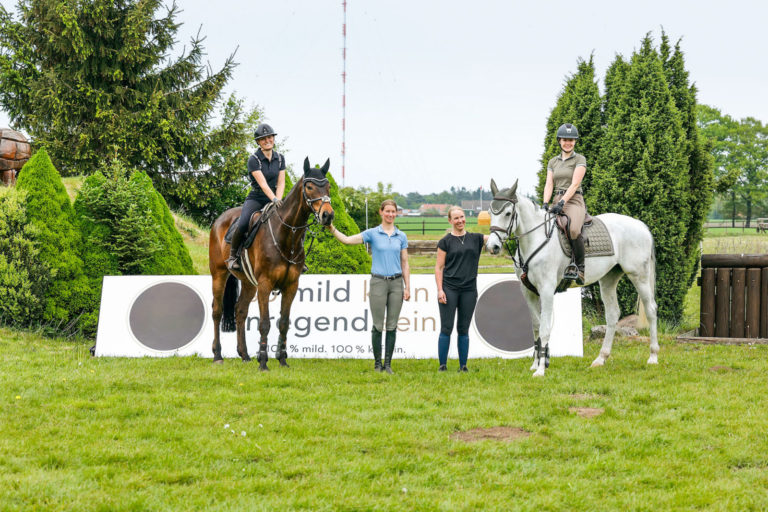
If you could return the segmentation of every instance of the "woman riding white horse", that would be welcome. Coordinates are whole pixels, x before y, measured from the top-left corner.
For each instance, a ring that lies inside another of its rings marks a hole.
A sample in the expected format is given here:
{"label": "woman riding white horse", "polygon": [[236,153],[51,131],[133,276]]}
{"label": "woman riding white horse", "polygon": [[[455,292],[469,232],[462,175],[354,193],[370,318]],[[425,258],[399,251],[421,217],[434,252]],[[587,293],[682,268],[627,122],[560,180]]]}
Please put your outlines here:
{"label": "woman riding white horse", "polygon": [[[492,179],[491,188],[494,198],[491,204],[491,234],[486,245],[490,253],[498,254],[509,238],[517,241],[517,259],[514,269],[522,282],[528,282],[532,289],[521,287],[531,313],[535,343],[534,362],[531,369],[535,371],[534,376],[543,376],[549,360],[549,342],[553,319],[553,305],[555,292],[566,268],[571,263],[557,241],[552,241],[555,217],[528,199],[519,199],[516,193],[517,181],[511,188],[500,190]],[[607,327],[602,347],[592,366],[602,366],[609,356],[620,311],[616,291],[619,280],[625,273],[634,285],[644,306],[650,326],[650,356],[647,364],[656,364],[659,348],[657,337],[655,290],[655,257],[653,237],[645,224],[631,217],[610,213],[597,216],[605,225],[613,242],[613,255],[591,257],[585,268],[584,284],[599,282],[606,313]]]}

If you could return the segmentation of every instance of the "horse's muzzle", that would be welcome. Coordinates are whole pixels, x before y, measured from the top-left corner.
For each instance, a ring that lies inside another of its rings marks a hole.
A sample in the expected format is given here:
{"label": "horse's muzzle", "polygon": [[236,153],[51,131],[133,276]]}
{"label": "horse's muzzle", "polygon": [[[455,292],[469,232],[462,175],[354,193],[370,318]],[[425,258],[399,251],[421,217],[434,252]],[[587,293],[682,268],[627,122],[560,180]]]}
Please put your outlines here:
{"label": "horse's muzzle", "polygon": [[327,226],[330,225],[334,218],[334,212],[332,209],[331,211],[323,210],[320,215],[320,221],[323,226]]}

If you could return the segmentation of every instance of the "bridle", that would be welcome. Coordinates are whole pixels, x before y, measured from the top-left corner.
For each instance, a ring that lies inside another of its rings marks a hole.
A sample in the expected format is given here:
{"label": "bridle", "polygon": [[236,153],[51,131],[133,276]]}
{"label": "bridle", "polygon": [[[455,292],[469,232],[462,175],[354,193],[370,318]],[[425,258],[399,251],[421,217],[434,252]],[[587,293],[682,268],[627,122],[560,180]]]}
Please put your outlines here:
{"label": "bridle", "polygon": [[[278,252],[283,259],[289,263],[294,264],[304,263],[311,250],[317,234],[310,231],[310,243],[309,247],[301,260],[293,258],[296,252],[301,253],[304,247],[304,239],[308,228],[320,223],[320,213],[324,204],[331,204],[331,199],[327,194],[320,197],[311,198],[307,195],[306,188],[308,182],[320,187],[328,186],[329,180],[326,178],[321,178],[303,177],[302,192],[302,197],[304,202],[313,214],[313,218],[307,223],[301,226],[294,226],[287,224],[275,209],[275,215],[283,226],[291,230],[292,235],[298,231],[302,231],[302,236],[299,252],[295,247],[291,247],[290,258],[283,254],[279,244],[276,239],[271,223],[267,221],[273,243]],[[315,210],[313,204],[321,200],[320,206]]]}
{"label": "bridle", "polygon": [[[315,198],[308,198],[306,191],[306,186],[308,182],[310,182],[317,186],[322,187],[328,185],[329,181],[327,178],[320,178],[304,177],[303,180],[302,193],[305,203],[311,210],[314,216],[315,222],[320,222],[319,216],[323,206],[326,203],[330,204],[331,200],[329,196],[325,195]],[[313,206],[316,201],[321,201],[321,205],[316,211]]]}
{"label": "bridle", "polygon": [[[491,213],[498,216],[511,202],[512,206],[512,215],[508,226],[504,228],[494,225],[490,226],[490,233],[497,236],[501,244],[508,252],[514,263],[517,268],[521,269],[522,273],[521,279],[526,286],[533,291],[538,294],[535,288],[527,279],[528,266],[536,254],[550,241],[555,228],[554,215],[546,214],[545,220],[522,234],[516,235],[511,232],[519,214],[516,210],[517,202],[517,198],[514,199],[502,196],[494,196],[490,209]],[[520,239],[536,230],[544,225],[545,239],[528,257],[526,262],[524,259],[518,243]],[[494,207],[493,202],[498,201],[502,202],[501,206]],[[517,259],[515,256],[515,251],[517,254]]]}

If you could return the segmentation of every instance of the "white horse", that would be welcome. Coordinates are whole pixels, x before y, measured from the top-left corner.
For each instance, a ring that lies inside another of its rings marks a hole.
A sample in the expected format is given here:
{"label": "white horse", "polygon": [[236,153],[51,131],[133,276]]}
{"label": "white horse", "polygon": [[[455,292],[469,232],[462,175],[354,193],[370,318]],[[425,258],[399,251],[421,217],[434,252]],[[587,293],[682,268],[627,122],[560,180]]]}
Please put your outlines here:
{"label": "white horse", "polygon": [[[547,213],[530,200],[517,200],[517,180],[511,188],[500,190],[491,179],[491,190],[494,196],[491,206],[491,233],[486,245],[491,254],[498,254],[509,238],[517,240],[518,248],[515,270],[522,283],[526,278],[539,294],[524,286],[520,286],[531,312],[535,345],[533,366],[534,376],[543,376],[549,361],[549,342],[553,319],[553,303],[556,289],[570,260],[563,252],[557,240],[554,216]],[[659,347],[657,339],[657,309],[655,299],[655,254],[653,237],[649,229],[643,222],[627,216],[609,213],[597,216],[605,225],[613,241],[614,255],[587,257],[585,268],[585,284],[599,283],[606,314],[607,328],[600,353],[591,366],[602,366],[610,354],[617,322],[620,314],[616,291],[617,285],[622,275],[626,274],[637,290],[645,310],[650,328],[650,355],[647,364],[657,364]]]}

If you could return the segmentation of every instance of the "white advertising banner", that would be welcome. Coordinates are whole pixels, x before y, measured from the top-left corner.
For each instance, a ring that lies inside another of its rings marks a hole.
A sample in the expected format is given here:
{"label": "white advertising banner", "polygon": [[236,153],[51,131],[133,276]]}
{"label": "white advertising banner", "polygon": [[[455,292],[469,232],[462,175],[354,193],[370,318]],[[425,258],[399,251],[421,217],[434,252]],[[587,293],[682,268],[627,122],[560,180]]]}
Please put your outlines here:
{"label": "white advertising banner", "polygon": [[[96,356],[177,356],[196,355],[212,358],[213,323],[211,315],[212,294],[210,276],[106,276],[104,280],[95,352]],[[288,358],[371,358],[370,336],[371,318],[368,307],[369,275],[301,275],[298,292],[292,305],[287,344]],[[478,302],[470,330],[469,358],[494,357],[513,358],[531,356],[533,348],[533,336],[529,311],[520,290],[521,285],[514,274],[479,274],[478,279]],[[395,358],[436,358],[440,320],[434,275],[411,275],[411,300],[404,303],[399,320]],[[580,288],[573,288],[555,296],[555,311],[550,350],[552,356],[583,356]],[[254,298],[246,323],[246,339],[251,357],[257,352],[259,336],[259,310]],[[270,298],[269,357],[274,354],[278,337],[278,322],[281,294]],[[236,357],[236,334],[221,333],[222,357]],[[456,333],[454,328],[450,357],[456,358]]]}

